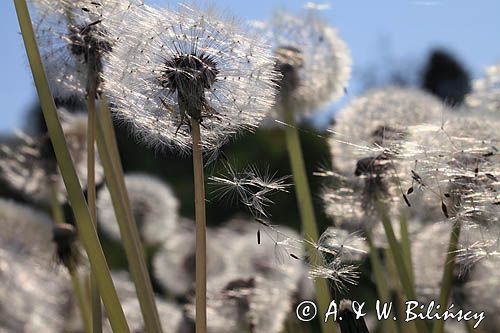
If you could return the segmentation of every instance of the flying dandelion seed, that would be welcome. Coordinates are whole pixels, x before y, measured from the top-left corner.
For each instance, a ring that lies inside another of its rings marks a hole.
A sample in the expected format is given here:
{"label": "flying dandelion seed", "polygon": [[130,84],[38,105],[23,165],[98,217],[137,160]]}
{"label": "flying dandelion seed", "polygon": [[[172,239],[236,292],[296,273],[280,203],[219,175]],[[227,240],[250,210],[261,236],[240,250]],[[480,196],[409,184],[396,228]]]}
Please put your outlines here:
{"label": "flying dandelion seed", "polygon": [[224,172],[219,175],[210,177],[211,184],[215,186],[213,193],[221,200],[227,200],[230,202],[240,202],[255,216],[259,216],[268,217],[266,209],[274,202],[268,197],[277,192],[287,192],[287,188],[291,185],[286,182],[289,177],[287,176],[277,178],[276,174],[272,174],[267,170],[263,172],[254,166],[250,166],[241,171],[235,169],[228,163],[224,163]]}
{"label": "flying dandelion seed", "polygon": [[[52,146],[48,135],[32,137],[23,133],[18,133],[19,143],[16,147],[0,146],[0,176],[9,186],[23,194],[27,199],[45,203],[50,200],[52,188],[56,191],[58,198],[61,202],[66,200],[66,191],[62,178],[59,173]],[[58,113],[69,150],[82,187],[86,189],[87,179],[87,152],[86,148],[87,132],[87,116],[82,113],[70,113],[63,109],[59,109]],[[96,168],[96,183],[101,182],[104,176],[102,167],[97,159]]]}
{"label": "flying dandelion seed", "polygon": [[[171,188],[154,177],[140,174],[129,174],[125,176],[125,182],[129,195],[131,204],[141,237],[146,244],[151,246],[164,243],[171,233],[175,233],[178,220],[179,201],[175,196]],[[116,219],[110,194],[106,187],[99,192],[97,205],[98,209],[99,226],[110,236],[117,241],[121,239],[118,223]]]}
{"label": "flying dandelion seed", "polygon": [[[340,37],[336,29],[328,25],[312,10],[308,10],[303,15],[295,16],[283,11],[276,12],[269,22],[254,22],[255,29],[265,35],[272,47],[276,56],[276,69],[284,76],[277,82],[279,86],[278,101],[287,99],[297,112],[296,115],[306,115],[329,103],[333,102],[344,94],[351,72],[351,59],[347,45]],[[275,108],[278,114],[272,115],[281,119],[280,102]]]}
{"label": "flying dandelion seed", "polygon": [[124,24],[128,13],[133,8],[141,5],[141,1],[101,0],[97,1],[85,0],[31,0],[35,7],[35,30],[44,65],[52,92],[57,100],[65,100],[76,97],[81,99],[85,97],[87,86],[88,63],[91,56],[95,61],[95,67],[97,91],[101,92],[101,76],[103,68],[102,60],[105,55],[113,50],[114,40],[106,26]]}
{"label": "flying dandelion seed", "polygon": [[154,10],[150,8],[135,11],[131,20],[137,23],[117,28],[121,37],[111,53],[106,57],[104,78],[106,89],[117,117],[132,124],[137,133],[147,144],[171,147],[183,150],[191,148],[191,136],[189,132],[189,119],[200,120],[202,127],[203,149],[216,149],[231,135],[242,129],[254,129],[273,105],[275,93],[275,82],[279,75],[274,70],[274,62],[261,40],[244,32],[245,28],[238,25],[232,20],[225,20],[214,10],[201,10],[182,5],[175,11]]}

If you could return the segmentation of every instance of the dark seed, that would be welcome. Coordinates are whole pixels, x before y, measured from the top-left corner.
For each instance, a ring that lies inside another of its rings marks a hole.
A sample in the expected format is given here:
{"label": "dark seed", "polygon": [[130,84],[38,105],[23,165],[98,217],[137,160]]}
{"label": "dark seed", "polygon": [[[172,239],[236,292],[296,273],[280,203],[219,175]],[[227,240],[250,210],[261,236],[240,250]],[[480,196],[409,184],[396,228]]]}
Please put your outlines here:
{"label": "dark seed", "polygon": [[403,197],[405,201],[409,208],[410,206],[411,208],[411,205],[406,195],[404,194],[403,193]]}
{"label": "dark seed", "polygon": [[441,206],[443,213],[446,218],[449,218],[449,216],[448,212],[447,207],[443,201]]}
{"label": "dark seed", "polygon": [[409,195],[413,193],[414,191],[413,187],[410,187],[407,191],[407,195]]}

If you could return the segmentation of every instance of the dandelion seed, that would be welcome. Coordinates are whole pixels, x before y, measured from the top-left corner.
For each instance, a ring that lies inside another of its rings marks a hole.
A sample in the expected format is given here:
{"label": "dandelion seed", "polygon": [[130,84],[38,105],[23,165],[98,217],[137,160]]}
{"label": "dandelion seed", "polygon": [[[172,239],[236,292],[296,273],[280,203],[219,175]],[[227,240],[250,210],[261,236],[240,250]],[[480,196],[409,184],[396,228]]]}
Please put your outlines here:
{"label": "dandelion seed", "polygon": [[253,129],[258,125],[274,102],[276,74],[273,59],[259,39],[244,32],[245,28],[222,18],[214,11],[203,11],[185,6],[181,6],[175,11],[154,10],[150,8],[134,11],[131,20],[135,23],[117,28],[121,36],[111,54],[106,58],[104,75],[105,85],[117,117],[130,123],[147,144],[187,149],[192,145],[188,119],[200,120],[202,126],[203,148],[210,150],[216,149],[231,135],[242,129]]}
{"label": "dandelion seed", "polygon": [[[48,202],[52,188],[54,188],[61,202],[66,200],[66,190],[58,169],[49,136],[32,137],[21,133],[19,137],[19,143],[16,147],[0,146],[0,176],[9,186],[25,195],[27,199],[39,202]],[[70,113],[63,109],[59,109],[58,113],[70,154],[81,184],[82,188],[86,188],[87,180],[87,152],[86,148],[87,132],[87,117],[82,113],[76,114]],[[103,177],[103,169],[98,161],[96,167],[96,183],[102,182]]]}
{"label": "dandelion seed", "polygon": [[[172,233],[176,232],[178,221],[179,200],[175,196],[171,188],[154,177],[140,174],[129,174],[125,176],[125,183],[129,195],[133,213],[140,233],[143,240],[147,245],[155,245],[164,243]],[[99,192],[97,205],[98,209],[99,226],[110,236],[116,240],[121,238],[118,223],[116,219],[110,194],[106,187]]]}
{"label": "dandelion seed", "polygon": [[[351,59],[347,45],[340,37],[336,29],[328,25],[317,15],[311,10],[300,16],[294,16],[284,11],[276,12],[269,23],[257,22],[253,23],[257,30],[266,35],[272,46],[277,59],[276,68],[284,77],[278,81],[279,87],[279,93],[278,100],[288,99],[287,105],[293,106],[297,111],[297,115],[309,114],[313,111],[327,104],[336,100],[343,95],[351,73]],[[273,116],[282,118],[279,110],[281,106],[277,105],[278,114]]]}
{"label": "dandelion seed", "polygon": [[236,170],[228,163],[224,163],[224,172],[217,176],[211,176],[209,179],[212,185],[216,186],[213,192],[220,200],[228,200],[230,203],[236,201],[241,203],[255,216],[260,216],[267,217],[268,215],[266,208],[274,202],[268,197],[276,192],[287,192],[287,188],[291,185],[287,184],[288,176],[276,178],[276,175],[270,174],[268,170],[261,172],[256,167],[250,166],[240,172]]}

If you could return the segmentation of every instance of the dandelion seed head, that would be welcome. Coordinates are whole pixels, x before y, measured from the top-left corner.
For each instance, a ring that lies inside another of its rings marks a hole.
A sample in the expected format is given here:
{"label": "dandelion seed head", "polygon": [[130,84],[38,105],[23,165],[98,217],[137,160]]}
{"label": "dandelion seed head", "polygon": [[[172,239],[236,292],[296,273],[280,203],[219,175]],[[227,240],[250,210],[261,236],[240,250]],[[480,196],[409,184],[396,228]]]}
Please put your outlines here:
{"label": "dandelion seed head", "polygon": [[[391,87],[371,91],[353,100],[344,108],[339,111],[336,117],[336,122],[331,129],[330,145],[334,166],[345,175],[350,176],[356,171],[359,161],[365,158],[375,158],[375,161],[380,162],[383,155],[394,159],[399,151],[402,143],[407,135],[408,126],[424,124],[441,118],[445,108],[439,100],[431,95],[415,89]],[[382,168],[387,163],[380,163]]]}
{"label": "dandelion seed head", "polygon": [[[158,179],[147,175],[139,174],[127,174],[125,177],[125,182],[133,212],[139,231],[144,242],[148,245],[155,245],[164,243],[171,233],[176,231],[178,221],[179,201],[175,196],[171,188]],[[119,227],[114,211],[111,196],[106,186],[99,191],[97,206],[98,210],[99,226],[110,236],[117,241],[121,239]]]}
{"label": "dandelion seed head", "polygon": [[0,199],[0,223],[2,231],[0,235],[0,239],[3,246],[14,252],[42,260],[47,263],[51,261],[55,250],[51,240],[52,236],[51,227],[52,220],[46,214],[31,207],[8,200]]}
{"label": "dandelion seed head", "polygon": [[[497,132],[499,123],[490,118],[479,115],[468,115],[457,113],[453,115],[448,114],[444,121],[421,128],[411,134],[405,143],[405,155],[408,160],[406,176],[401,177],[402,188],[415,188],[422,195],[418,199],[427,207],[440,207],[445,217],[485,225],[495,225],[499,220],[499,184],[497,176],[500,172],[500,157],[498,149],[500,138]],[[415,203],[411,194],[408,198]]]}
{"label": "dandelion seed head", "polygon": [[189,119],[195,119],[202,123],[203,148],[210,150],[216,149],[227,137],[244,129],[254,129],[260,122],[274,103],[275,82],[278,75],[274,70],[274,60],[259,37],[246,33],[243,26],[222,17],[214,10],[206,10],[182,5],[173,11],[157,10],[150,8],[133,11],[133,25],[118,27],[121,37],[105,61],[105,85],[116,116],[131,125],[134,131],[148,144],[185,150],[190,148]]}
{"label": "dandelion seed head", "polygon": [[[60,201],[66,201],[66,190],[58,169],[50,140],[47,134],[35,138],[21,132],[17,135],[19,143],[15,146],[0,146],[0,176],[11,188],[23,194],[26,198],[38,202],[47,202],[51,196],[51,188],[54,187]],[[70,113],[63,109],[59,109],[58,112],[68,148],[82,188],[87,188],[87,151],[86,147],[87,131],[87,116],[83,113]],[[101,182],[103,178],[103,169],[96,154],[95,178],[97,183]]]}
{"label": "dandelion seed head", "polygon": [[[319,108],[338,99],[344,94],[351,72],[351,60],[349,50],[336,29],[328,25],[312,10],[308,10],[303,15],[295,16],[285,11],[277,11],[268,23],[258,22],[254,23],[255,28],[267,37],[274,50],[276,58],[276,69],[280,71],[283,76],[278,82],[280,92],[278,97],[278,101],[285,99],[290,101],[286,104],[296,108],[297,114],[306,115]],[[281,119],[280,102],[276,107],[278,114],[273,115]]]}
{"label": "dandelion seed head", "polygon": [[85,98],[88,81],[88,65],[90,56],[94,61],[98,92],[101,92],[102,57],[113,50],[114,38],[110,35],[107,26],[114,24],[122,24],[132,7],[142,5],[140,0],[135,1],[101,0],[97,1],[89,0],[31,0],[35,8],[35,30],[44,65],[52,92],[56,98],[64,100],[74,97]]}

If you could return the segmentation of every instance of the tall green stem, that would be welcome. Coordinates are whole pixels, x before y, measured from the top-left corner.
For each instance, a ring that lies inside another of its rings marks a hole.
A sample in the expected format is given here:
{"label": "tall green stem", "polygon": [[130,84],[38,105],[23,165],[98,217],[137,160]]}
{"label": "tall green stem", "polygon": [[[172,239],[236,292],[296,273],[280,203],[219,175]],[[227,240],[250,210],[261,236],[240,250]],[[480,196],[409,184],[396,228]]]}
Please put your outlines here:
{"label": "tall green stem", "polygon": [[[371,235],[367,235],[367,241],[369,245],[370,252],[369,253],[371,264],[376,286],[378,296],[381,302],[387,304],[391,301],[391,297],[387,281],[387,278],[384,273],[381,259],[377,249],[373,243]],[[397,327],[394,321],[390,320],[386,320],[382,322],[384,332],[391,333],[397,333]]]}
{"label": "tall green stem", "polygon": [[193,149],[194,186],[195,190],[195,208],[196,230],[196,254],[195,252],[196,262],[196,333],[205,333],[207,329],[206,300],[207,277],[206,256],[206,222],[205,199],[205,193],[204,176],[201,139],[200,125],[198,121],[192,118],[191,121]]}
{"label": "tall green stem", "polygon": [[[294,180],[297,201],[301,217],[302,231],[305,237],[315,242],[319,240],[319,234],[314,210],[305,167],[303,157],[298,131],[296,127],[293,109],[284,103],[285,132],[287,147]],[[316,298],[318,303],[319,312],[323,315],[327,313],[330,303],[331,294],[326,279],[315,279]],[[336,326],[330,322],[325,323],[322,317],[321,322],[323,333],[330,332],[336,332]],[[311,258],[316,249],[311,243],[307,249]]]}
{"label": "tall green stem", "polygon": [[162,332],[161,324],[155,302],[154,294],[145,258],[145,252],[141,242],[136,222],[131,208],[129,199],[124,182],[123,171],[118,153],[118,147],[113,147],[116,143],[115,139],[110,138],[109,134],[114,132],[107,108],[101,108],[98,113],[97,120],[97,141],[99,153],[104,170],[107,185],[111,196],[123,243],[132,279],[134,282],[138,298],[145,324],[147,332]]}
{"label": "tall green stem", "polygon": [[[88,113],[87,136],[87,197],[89,209],[96,227],[97,227],[96,189],[95,174],[95,141],[96,119],[96,105],[95,100],[97,96],[96,55],[94,50],[90,48],[88,56],[87,87],[87,105]],[[102,332],[102,318],[101,301],[97,285],[96,272],[90,272],[90,293],[92,309],[92,323],[93,333],[98,333]]]}
{"label": "tall green stem", "polygon": [[107,312],[112,327],[115,332],[128,333],[129,329],[111,277],[107,263],[102,250],[92,218],[87,206],[75,169],[73,165],[56,109],[45,74],[36,42],[26,0],[14,0],[16,10],[26,50],[45,120],[58,163],[68,194],[69,201],[73,210],[80,238],[88,256],[92,269],[99,273],[96,277],[103,302]]}
{"label": "tall green stem", "polygon": [[[457,252],[461,230],[461,223],[462,222],[458,221],[454,223],[451,231],[449,245],[445,264],[443,274],[439,299],[439,303],[440,307],[438,313],[442,314],[448,306],[453,280],[453,273],[455,265]],[[433,328],[433,333],[444,333],[444,320],[439,320],[435,322]]]}
{"label": "tall green stem", "polygon": [[[378,208],[379,214],[381,218],[387,239],[400,281],[407,300],[415,300],[417,299],[412,280],[403,256],[401,247],[397,240],[389,217],[384,206],[381,203]],[[419,333],[424,333],[428,331],[425,323],[421,320],[415,320],[414,323]]]}

